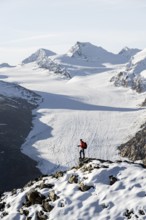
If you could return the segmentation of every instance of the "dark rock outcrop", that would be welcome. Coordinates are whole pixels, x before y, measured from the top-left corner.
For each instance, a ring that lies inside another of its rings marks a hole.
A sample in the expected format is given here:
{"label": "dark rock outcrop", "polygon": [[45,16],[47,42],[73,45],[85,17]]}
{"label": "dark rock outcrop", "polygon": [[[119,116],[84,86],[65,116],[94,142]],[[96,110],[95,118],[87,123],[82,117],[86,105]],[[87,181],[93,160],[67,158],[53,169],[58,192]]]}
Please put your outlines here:
{"label": "dark rock outcrop", "polygon": [[78,183],[78,176],[76,175],[71,175],[68,180],[68,181],[70,184],[77,183]]}
{"label": "dark rock outcrop", "polygon": [[42,202],[46,197],[38,192],[37,190],[33,189],[31,189],[26,195],[26,201],[27,201],[31,204],[42,204]]}
{"label": "dark rock outcrop", "polygon": [[126,157],[133,161],[140,160],[142,160],[144,165],[146,165],[146,122],[145,124],[141,126],[141,130],[140,130],[136,133],[134,137],[127,142],[119,146],[120,154],[122,157]]}
{"label": "dark rock outcrop", "polygon": [[118,179],[112,175],[110,175],[109,178],[110,183],[108,184],[113,185],[116,181],[117,183]]}

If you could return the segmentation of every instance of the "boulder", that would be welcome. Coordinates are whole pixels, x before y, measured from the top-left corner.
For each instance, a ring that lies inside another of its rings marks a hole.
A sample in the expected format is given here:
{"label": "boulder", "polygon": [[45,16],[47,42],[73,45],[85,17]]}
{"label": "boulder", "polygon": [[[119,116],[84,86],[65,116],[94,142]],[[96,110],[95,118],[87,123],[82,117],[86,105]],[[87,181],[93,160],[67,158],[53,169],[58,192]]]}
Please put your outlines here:
{"label": "boulder", "polygon": [[37,215],[37,220],[47,220],[48,219],[47,215],[45,215],[43,211],[39,211],[35,214]]}
{"label": "boulder", "polygon": [[68,180],[68,181],[70,184],[77,183],[78,183],[78,176],[76,175],[71,175]]}
{"label": "boulder", "polygon": [[33,189],[31,189],[26,195],[26,200],[32,204],[41,204],[42,202],[46,197],[38,192],[37,190]]}
{"label": "boulder", "polygon": [[39,185],[40,189],[46,188],[50,189],[54,187],[54,185],[52,184],[47,184],[43,181],[40,185],[40,187]]}
{"label": "boulder", "polygon": [[55,193],[54,189],[53,191],[49,192],[49,199],[54,202],[55,201],[59,198]]}
{"label": "boulder", "polygon": [[57,179],[61,177],[63,177],[64,173],[63,171],[58,171],[52,176]]}
{"label": "boulder", "polygon": [[112,175],[110,175],[109,178],[110,181],[109,184],[112,185],[117,181],[118,181],[118,179]]}
{"label": "boulder", "polygon": [[46,212],[50,212],[54,207],[53,206],[48,203],[50,202],[44,201],[42,203],[43,210]]}
{"label": "boulder", "polygon": [[79,189],[83,192],[90,190],[92,188],[94,188],[94,186],[85,185],[82,181],[79,186]]}

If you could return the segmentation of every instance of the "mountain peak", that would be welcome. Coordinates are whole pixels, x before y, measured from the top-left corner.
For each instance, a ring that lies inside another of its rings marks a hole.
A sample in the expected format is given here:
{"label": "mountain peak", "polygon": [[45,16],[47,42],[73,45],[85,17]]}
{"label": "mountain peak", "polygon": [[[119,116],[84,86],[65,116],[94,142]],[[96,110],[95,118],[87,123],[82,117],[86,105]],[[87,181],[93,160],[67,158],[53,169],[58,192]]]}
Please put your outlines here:
{"label": "mountain peak", "polygon": [[41,60],[46,57],[52,56],[57,54],[56,53],[52,51],[45,49],[41,48],[39,49],[34,53],[27,58],[22,61],[23,64],[25,64]]}
{"label": "mountain peak", "polygon": [[129,59],[137,53],[141,51],[140,49],[134,48],[130,48],[126,46],[126,47],[123,48],[119,53],[119,55],[121,55],[125,57],[129,58]]}
{"label": "mountain peak", "polygon": [[108,54],[113,54],[100,47],[96,46],[88,42],[81,42],[77,41],[75,45],[71,47],[72,48],[68,51],[67,55],[71,57],[82,58],[87,59],[92,61],[94,60],[98,61],[97,60],[100,58],[104,56],[105,58],[107,55]]}

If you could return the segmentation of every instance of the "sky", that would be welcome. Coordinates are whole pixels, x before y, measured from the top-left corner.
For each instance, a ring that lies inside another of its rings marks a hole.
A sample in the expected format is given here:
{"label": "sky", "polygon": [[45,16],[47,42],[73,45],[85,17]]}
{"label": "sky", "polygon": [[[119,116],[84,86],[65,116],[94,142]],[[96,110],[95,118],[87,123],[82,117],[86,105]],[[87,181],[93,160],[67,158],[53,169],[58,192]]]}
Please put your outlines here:
{"label": "sky", "polygon": [[48,49],[60,54],[66,53],[77,41],[84,42],[89,42],[97,46],[100,46],[111,52],[118,53],[123,47],[127,46],[131,48],[135,48],[144,49],[146,46],[146,30],[145,26],[146,16],[146,0],[0,0],[0,63],[5,62],[12,64],[19,64],[25,58],[40,48]]}

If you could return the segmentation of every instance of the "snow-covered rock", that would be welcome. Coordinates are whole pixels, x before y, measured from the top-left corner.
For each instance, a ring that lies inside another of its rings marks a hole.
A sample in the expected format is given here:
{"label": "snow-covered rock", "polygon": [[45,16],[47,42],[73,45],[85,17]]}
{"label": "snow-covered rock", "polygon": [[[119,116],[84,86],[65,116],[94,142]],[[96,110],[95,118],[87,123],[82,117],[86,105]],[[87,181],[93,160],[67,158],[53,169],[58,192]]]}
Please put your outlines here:
{"label": "snow-covered rock", "polygon": [[60,64],[59,64],[52,60],[47,57],[45,57],[39,61],[37,61],[38,66],[41,68],[43,68],[49,70],[49,72],[62,77],[62,78],[66,78],[70,79],[71,77],[69,73],[65,67]]}
{"label": "snow-covered rock", "polygon": [[134,161],[138,160],[142,161],[145,166],[146,164],[146,144],[145,146],[146,140],[146,123],[143,124],[145,125],[142,125],[140,130],[136,133],[134,137],[127,141],[129,142],[123,143],[123,144],[119,146],[120,154],[123,157],[129,158],[130,160]]}
{"label": "snow-covered rock", "polygon": [[54,74],[62,77],[63,78],[71,78],[69,73],[66,69],[65,67],[60,64],[57,63],[48,57],[50,57],[56,55],[55,53],[49,50],[43,49],[39,49],[38,51],[33,54],[29,57],[22,61],[22,65],[24,64],[28,64],[34,62],[38,65],[39,69],[40,68],[48,69],[51,74],[53,73]]}
{"label": "snow-covered rock", "polygon": [[144,49],[136,54],[136,55],[131,58],[124,71],[121,72],[117,74],[118,75],[114,77],[110,80],[113,81],[116,86],[122,86],[129,87],[137,91],[138,92],[144,92],[146,89],[146,49]]}
{"label": "snow-covered rock", "polygon": [[[133,220],[140,219],[146,219],[146,210],[145,199],[146,195],[145,191],[146,185],[146,169],[139,164],[130,163],[125,161],[118,161],[114,163],[112,161],[108,161],[93,159],[87,159],[83,164],[68,171],[64,172],[59,176],[55,174],[48,176],[37,178],[36,180],[28,182],[22,189],[12,190],[14,191],[2,194],[0,200],[0,219],[5,220],[16,219],[33,219],[31,220],[39,219],[48,220],[46,219],[57,220],[69,220],[79,219],[90,220],[88,219],[97,220],[111,219],[115,220],[120,219],[120,220],[133,219]],[[72,176],[76,176],[76,182],[71,182],[69,181]]]}
{"label": "snow-covered rock", "polygon": [[49,50],[45,49],[40,49],[38,50],[27,58],[22,61],[22,64],[28,64],[26,63],[36,62],[34,61],[39,62],[45,58],[51,56],[55,55],[57,54]]}

